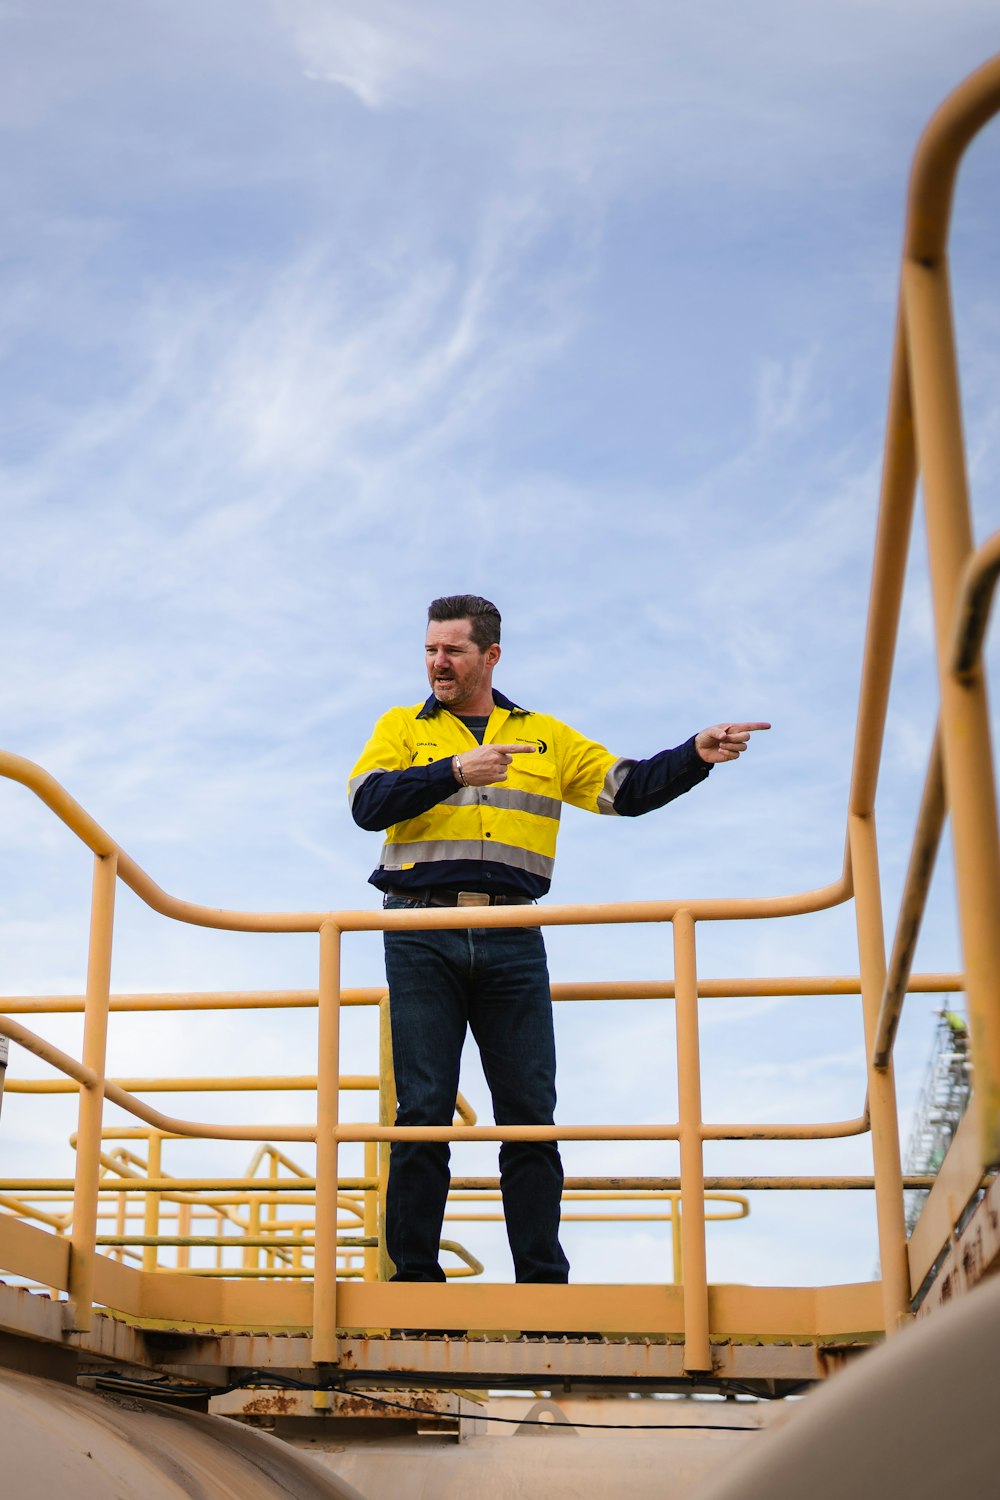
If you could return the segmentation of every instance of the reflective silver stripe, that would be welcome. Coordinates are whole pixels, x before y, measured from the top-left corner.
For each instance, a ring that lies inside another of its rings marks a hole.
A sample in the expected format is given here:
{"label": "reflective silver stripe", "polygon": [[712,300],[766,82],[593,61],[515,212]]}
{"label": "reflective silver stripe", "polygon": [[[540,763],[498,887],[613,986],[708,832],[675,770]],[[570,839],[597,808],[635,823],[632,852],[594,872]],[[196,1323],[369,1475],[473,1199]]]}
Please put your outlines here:
{"label": "reflective silver stripe", "polygon": [[534,793],[502,787],[487,787],[489,805],[528,813],[553,819],[557,821],[561,818],[562,803],[559,799]]}
{"label": "reflective silver stripe", "polygon": [[388,768],[374,767],[359,775],[351,779],[348,784],[349,807],[353,810],[353,804],[358,791],[363,783],[372,775],[384,773]]}
{"label": "reflective silver stripe", "polygon": [[614,806],[614,798],[628,774],[637,763],[636,759],[620,758],[609,769],[602,788],[597,798],[597,811],[602,814],[617,816]]}
{"label": "reflective silver stripe", "polygon": [[461,787],[446,798],[442,799],[441,805],[452,806],[464,806],[477,805],[480,801],[476,787]]}
{"label": "reflective silver stripe", "polygon": [[562,802],[558,799],[496,785],[490,785],[482,788],[470,787],[461,788],[444,800],[445,804],[451,806],[469,806],[482,805],[529,813],[550,818],[558,821],[561,816]]}
{"label": "reflective silver stripe", "polygon": [[381,857],[381,868],[385,870],[397,870],[412,864],[445,861],[471,860],[502,864],[550,879],[554,869],[554,858],[531,851],[490,840],[435,840],[421,842],[384,844]]}

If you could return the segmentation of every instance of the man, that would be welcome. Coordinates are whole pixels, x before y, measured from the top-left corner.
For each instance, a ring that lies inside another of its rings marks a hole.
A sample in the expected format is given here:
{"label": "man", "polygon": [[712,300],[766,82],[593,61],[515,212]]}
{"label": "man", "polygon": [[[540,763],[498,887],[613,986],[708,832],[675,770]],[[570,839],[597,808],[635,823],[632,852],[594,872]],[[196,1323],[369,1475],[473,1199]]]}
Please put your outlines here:
{"label": "man", "polygon": [[[434,600],[429,609],[425,653],[431,696],[421,705],[393,708],[380,719],[348,781],[353,818],[365,830],[388,830],[379,865],[370,878],[388,908],[531,903],[549,892],[562,802],[596,813],[633,816],[658,808],[706,778],[713,764],[737,759],[759,723],[717,725],[645,761],[622,759],[548,715],[521,708],[492,688],[492,676],[501,656],[499,611],[481,596],[461,595]],[[462,1047],[468,1026],[477,1040],[497,1124],[552,1124],[555,1101],[555,1057],[549,979],[541,930],[534,927],[384,933],[399,1125],[448,1125],[453,1120]],[[558,1238],[563,1173],[556,1143],[504,1142],[500,1152],[501,1190],[517,1281],[565,1282],[570,1268]],[[398,1281],[440,1281],[439,1240],[449,1185],[449,1149],[446,1143],[397,1142],[392,1145],[387,1193],[387,1247]]]}

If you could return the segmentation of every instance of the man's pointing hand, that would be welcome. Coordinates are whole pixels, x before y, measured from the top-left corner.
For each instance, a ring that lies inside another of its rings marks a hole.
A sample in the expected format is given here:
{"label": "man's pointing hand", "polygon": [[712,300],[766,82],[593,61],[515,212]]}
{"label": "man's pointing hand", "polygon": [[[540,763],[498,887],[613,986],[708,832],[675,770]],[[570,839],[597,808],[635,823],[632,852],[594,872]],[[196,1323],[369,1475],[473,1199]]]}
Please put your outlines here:
{"label": "man's pointing hand", "polygon": [[752,732],[768,730],[771,726],[767,722],[729,723],[710,727],[695,735],[695,747],[702,760],[711,765],[737,759],[746,749]]}
{"label": "man's pointing hand", "polygon": [[493,744],[483,745],[454,757],[453,766],[456,770],[456,779],[466,785],[475,786],[489,785],[505,781],[514,754],[536,753],[536,745],[518,743],[514,744]]}

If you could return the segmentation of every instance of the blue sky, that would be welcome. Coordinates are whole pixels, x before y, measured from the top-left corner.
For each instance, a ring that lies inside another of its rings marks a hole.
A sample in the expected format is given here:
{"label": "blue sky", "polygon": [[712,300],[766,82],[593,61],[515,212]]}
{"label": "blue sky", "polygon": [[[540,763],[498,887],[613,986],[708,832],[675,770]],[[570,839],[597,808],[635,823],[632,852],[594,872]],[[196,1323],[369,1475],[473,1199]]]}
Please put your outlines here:
{"label": "blue sky", "polygon": [[[720,3],[708,11],[663,0],[397,3],[308,0],[61,4],[0,4],[5,250],[0,266],[0,460],[6,647],[0,690],[5,746],[51,770],[164,888],[193,900],[254,909],[366,907],[378,840],[350,823],[343,782],[378,713],[424,696],[421,632],[429,598],[466,589],[495,598],[506,621],[499,687],[630,755],[644,756],[722,718],[773,719],[749,755],[658,816],[615,824],[567,812],[554,894],[564,900],[784,893],[826,883],[840,870],[909,159],[923,123],[949,89],[996,48],[995,9],[985,3]],[[864,1087],[859,1012],[853,1002],[704,1002],[705,1106],[716,1120],[835,1118],[859,1113]],[[21,789],[6,788],[0,915],[8,992],[79,991],[85,966],[86,859]],[[953,261],[977,528],[994,529],[999,454],[996,129],[970,151],[956,203]],[[560,1007],[561,1120],[670,1118],[675,1094],[670,1007]],[[117,989],[309,986],[316,976],[310,940],[229,938],[173,929],[122,893],[115,967]],[[710,1266],[717,1280],[848,1280],[868,1277],[875,1253],[871,1207],[836,1194],[804,1221],[793,1203],[757,1200],[751,1220],[711,1231]],[[923,540],[917,534],[878,813],[888,921],[901,881],[935,712]],[[111,1039],[121,1072],[312,1071],[313,1020],[298,1014],[255,1021],[122,1019]],[[794,922],[702,931],[701,971],[712,975],[855,972],[853,917],[848,910]],[[554,978],[668,976],[669,933],[557,932],[549,943]],[[577,1275],[645,1280],[663,1273],[663,1231],[571,1231]],[[717,1149],[709,1170],[867,1170],[864,1142],[815,1147]],[[66,1157],[69,1115],[9,1096],[2,1129],[27,1171]],[[903,1025],[899,1080],[905,1130],[931,1038],[933,1001],[914,1001]],[[957,967],[953,901],[945,855],[917,968]],[[566,1153],[571,1170],[674,1171],[669,1151]],[[378,982],[379,942],[355,937],[344,949],[348,982]],[[240,1118],[305,1118],[301,1095],[239,1103]],[[351,1017],[349,1066],[371,1067],[371,1027]],[[508,1275],[497,1232],[478,1230],[494,1273]],[[464,1087],[484,1118],[489,1104],[472,1058]],[[176,1108],[201,1118],[224,1105],[197,1097]],[[488,1169],[489,1155],[466,1153],[458,1170]],[[45,1025],[68,1045],[74,1023]]]}

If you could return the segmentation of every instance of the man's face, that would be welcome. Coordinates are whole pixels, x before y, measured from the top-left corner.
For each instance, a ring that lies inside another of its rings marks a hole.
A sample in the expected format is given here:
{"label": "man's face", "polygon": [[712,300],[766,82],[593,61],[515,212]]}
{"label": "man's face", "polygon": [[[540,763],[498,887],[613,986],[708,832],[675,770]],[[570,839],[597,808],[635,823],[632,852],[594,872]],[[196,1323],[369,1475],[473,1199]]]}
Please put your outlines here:
{"label": "man's face", "polygon": [[429,683],[438,700],[452,710],[458,709],[475,699],[489,685],[492,669],[500,655],[500,646],[492,645],[482,653],[472,638],[470,619],[458,619],[441,622],[433,621],[428,624],[425,647],[425,656]]}

